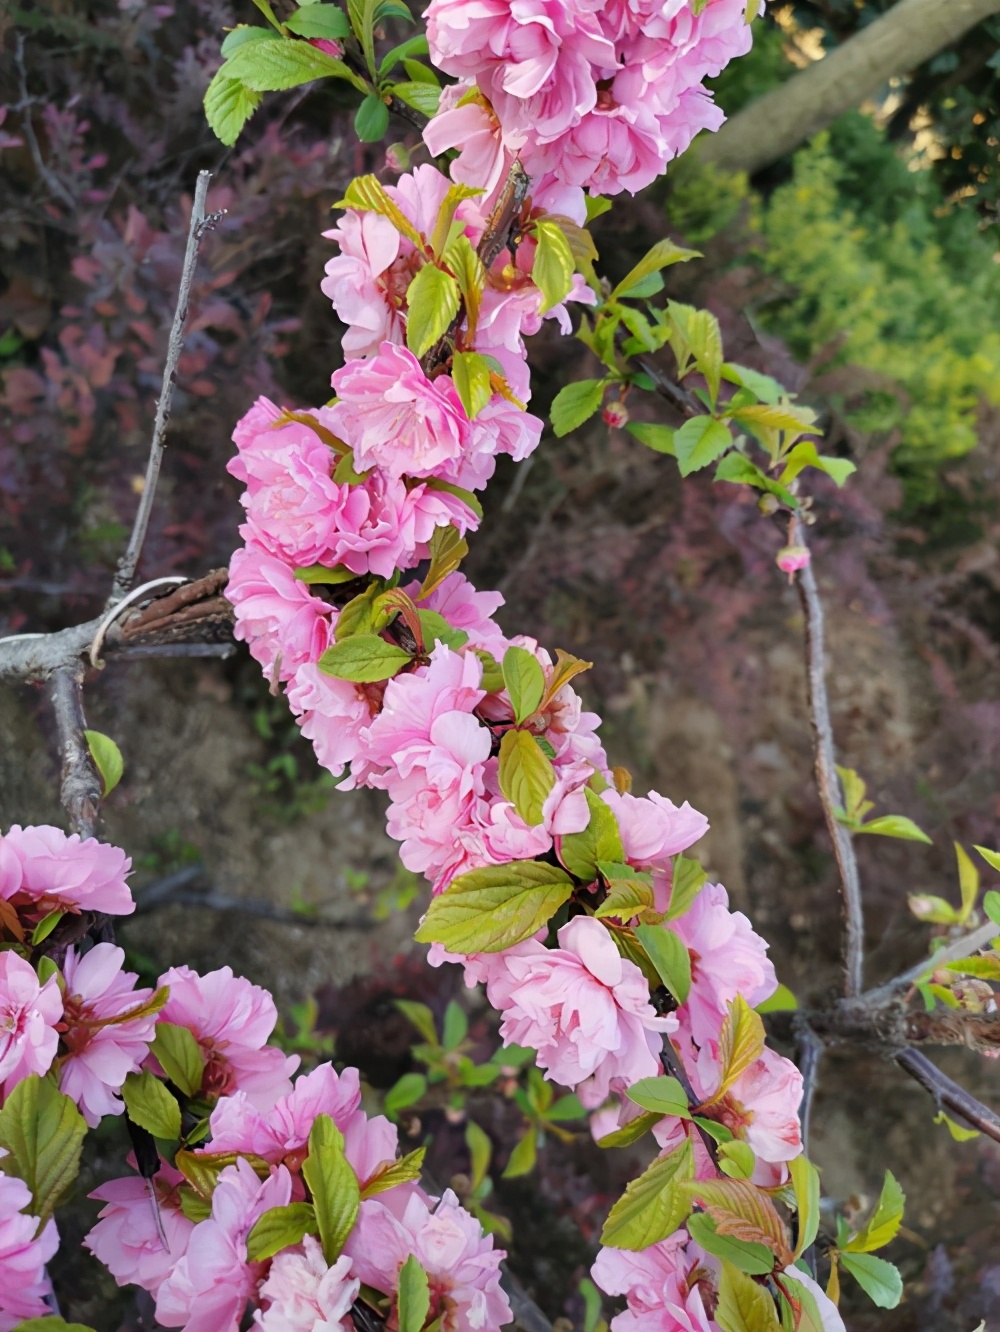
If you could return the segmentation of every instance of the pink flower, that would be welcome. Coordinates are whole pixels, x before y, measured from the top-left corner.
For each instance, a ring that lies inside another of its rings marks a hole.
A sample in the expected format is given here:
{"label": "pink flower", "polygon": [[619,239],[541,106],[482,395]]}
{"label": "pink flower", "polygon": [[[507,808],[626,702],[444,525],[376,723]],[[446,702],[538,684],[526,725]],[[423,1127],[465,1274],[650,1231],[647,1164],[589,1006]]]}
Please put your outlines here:
{"label": "pink flower", "polygon": [[265,1306],[255,1314],[255,1323],[267,1332],[355,1332],[349,1311],[360,1290],[360,1281],[352,1275],[352,1260],[344,1254],[329,1268],[326,1262],[319,1241],[306,1234],[301,1246],[278,1253],[273,1260],[267,1279],[260,1288],[260,1296]]}
{"label": "pink flower", "polygon": [[191,1332],[237,1332],[249,1302],[265,1269],[264,1263],[248,1263],[245,1239],[260,1215],[272,1208],[287,1205],[291,1197],[291,1176],[283,1166],[265,1180],[260,1180],[249,1163],[242,1158],[221,1172],[213,1195],[211,1217],[197,1224],[190,1234],[186,1252],[159,1287],[156,1297],[156,1319],[165,1327],[179,1327]]}
{"label": "pink flower", "polygon": [[501,1036],[506,1044],[515,1043],[538,1051],[537,1063],[553,1080],[576,1090],[585,1106],[596,1107],[611,1094],[642,1078],[658,1076],[662,1034],[677,1029],[674,1016],[658,1017],[649,1001],[649,986],[638,967],[620,956],[606,928],[596,920],[579,915],[558,931],[559,948],[548,949],[531,941],[503,954],[507,976],[492,980],[487,988],[490,1002],[502,1012]]}
{"label": "pink flower", "polygon": [[[50,1219],[38,1236],[38,1218],[24,1211],[32,1205],[32,1196],[28,1187],[21,1179],[0,1173],[0,1332],[9,1332],[24,1320],[44,1316],[52,1312],[44,1298],[52,1290],[46,1271],[46,1264],[57,1251],[59,1240],[55,1222]],[[0,1158],[8,1154],[1,1147]]]}
{"label": "pink flower", "polygon": [[766,955],[768,945],[754,930],[744,913],[729,911],[727,891],[720,885],[706,883],[684,915],[671,922],[669,928],[683,940],[691,957],[692,982],[689,997],[678,1013],[682,1027],[699,1046],[716,1036],[733,999],[740,994],[752,1008],[773,994],[777,984],[774,968]]}
{"label": "pink flower", "polygon": [[[279,1049],[265,1045],[277,1022],[277,1011],[270,993],[235,975],[228,966],[201,976],[186,966],[168,969],[157,984],[170,987],[170,997],[159,1018],[164,1021],[189,1028],[198,1042],[206,1061],[201,1095],[220,1096],[243,1090],[254,1104],[266,1109],[291,1090],[290,1076],[300,1064],[298,1056],[285,1056]],[[159,1070],[151,1056],[146,1065]]]}
{"label": "pink flower", "polygon": [[60,1064],[60,1089],[77,1103],[88,1124],[95,1129],[104,1115],[118,1115],[125,1109],[118,1095],[128,1073],[139,1070],[155,1033],[156,1015],[115,1020],[143,1006],[153,995],[152,989],[135,989],[136,974],[122,970],[125,956],[124,949],[102,942],[81,957],[72,948],[68,950],[63,968],[65,987],[63,1020],[63,1042],[69,1051]]}
{"label": "pink flower", "polygon": [[344,1135],[347,1159],[363,1184],[397,1156],[397,1128],[381,1115],[370,1118],[360,1109],[361,1099],[357,1069],[347,1068],[339,1076],[329,1063],[324,1063],[307,1075],[299,1076],[291,1092],[263,1111],[242,1092],[220,1099],[211,1115],[211,1152],[239,1152],[257,1155],[275,1165],[284,1162],[296,1168],[304,1155],[310,1131],[318,1115],[327,1114]]}
{"label": "pink flower", "polygon": [[429,151],[435,158],[454,148],[460,149],[458,155],[451,164],[450,173],[453,180],[482,190],[487,198],[492,195],[506,175],[511,158],[504,145],[500,123],[489,104],[472,84],[465,82],[447,86],[442,92],[438,111],[424,128],[423,137]]}
{"label": "pink flower", "polygon": [[331,633],[331,607],[318,596],[313,596],[305,582],[295,578],[288,562],[275,556],[255,543],[234,552],[230,562],[226,597],[234,607],[236,618],[234,637],[248,644],[251,654],[262,667],[266,677],[289,681],[303,664],[316,661],[329,644]]}
{"label": "pink flower", "polygon": [[680,808],[654,791],[643,798],[608,790],[601,796],[616,815],[627,861],[636,866],[669,869],[671,857],[688,849],[708,831],[708,819],[685,802]]}
{"label": "pink flower", "polygon": [[702,1285],[708,1276],[702,1265],[705,1259],[704,1251],[690,1240],[685,1230],[679,1230],[667,1239],[640,1251],[601,1248],[591,1271],[594,1282],[608,1295],[625,1295],[629,1308],[611,1321],[612,1332],[718,1332],[717,1325],[707,1316],[702,1296]]}
{"label": "pink flower", "polygon": [[[502,631],[492,617],[505,602],[500,592],[479,592],[462,572],[455,571],[449,574],[429,596],[418,601],[420,608],[432,610],[442,615],[453,628],[468,633],[470,645],[490,651],[496,658],[502,657],[506,644]],[[404,589],[411,598],[415,598],[420,585],[414,581]]]}
{"label": "pink flower", "polygon": [[34,969],[14,951],[0,951],[0,1089],[6,1096],[16,1084],[32,1074],[44,1075],[52,1065],[58,1046],[57,1024],[63,1011],[63,1000],[54,974],[42,986]]}
{"label": "pink flower", "polygon": [[807,1289],[813,1296],[820,1316],[823,1332],[848,1332],[837,1307],[821,1287],[808,1273],[794,1265],[784,1270],[783,1275],[793,1279]]}
{"label": "pink flower", "polygon": [[[404,240],[389,220],[373,212],[355,212],[348,209],[335,229],[323,233],[339,244],[341,253],[327,262],[321,289],[329,298],[346,328],[341,344],[345,358],[364,357],[375,352],[383,341],[403,342],[405,328],[398,303],[387,299],[388,289],[395,287],[393,268]],[[412,273],[406,273],[401,283],[403,295]]]}
{"label": "pink flower", "polygon": [[[136,909],[126,880],[132,862],[119,848],[91,839],[81,840],[77,834],[68,835],[56,827],[45,825],[22,827],[14,824],[0,842],[0,853],[7,868],[0,882],[4,895],[32,904],[44,914],[56,908],[98,911],[118,915],[129,915]],[[12,889],[16,876],[10,854],[20,863],[20,883]]]}
{"label": "pink flower", "polygon": [[790,583],[793,579],[793,575],[809,565],[811,557],[811,553],[807,547],[796,545],[788,545],[779,550],[776,559],[776,564],[781,571],[788,575]]}
{"label": "pink flower", "polygon": [[185,1254],[195,1223],[186,1217],[180,1207],[177,1189],[185,1178],[169,1164],[162,1161],[159,1170],[150,1183],[135,1175],[112,1180],[102,1185],[88,1196],[105,1203],[97,1222],[82,1243],[110,1272],[119,1286],[137,1285],[155,1295],[160,1286]]}
{"label": "pink flower", "polygon": [[[362,731],[371,723],[371,709],[361,690],[352,683],[326,674],[313,662],[298,666],[288,692],[288,702],[292,711],[298,718],[303,735],[312,741],[318,761],[335,776],[340,776],[348,764],[355,765],[363,753]],[[344,789],[359,784],[363,767],[354,766],[350,783],[344,783]]]}
{"label": "pink flower", "polygon": [[433,1211],[419,1196],[412,1196],[401,1216],[397,1216],[377,1198],[362,1202],[357,1223],[345,1246],[354,1274],[363,1282],[389,1295],[397,1292],[399,1269],[412,1253],[428,1273],[431,1298],[429,1319],[441,1318],[442,1332],[490,1332],[508,1322],[512,1314],[499,1280],[499,1265],[505,1253],[493,1249],[493,1237],[485,1236],[478,1222],[459,1205],[455,1194],[447,1189]]}
{"label": "pink flower", "polygon": [[333,375],[332,383],[339,400],[331,413],[336,431],[351,444],[358,472],[378,466],[392,478],[438,475],[443,464],[460,458],[470,439],[470,423],[451,380],[446,374],[429,381],[416,357],[408,350],[384,341],[376,355],[365,362],[349,362]]}

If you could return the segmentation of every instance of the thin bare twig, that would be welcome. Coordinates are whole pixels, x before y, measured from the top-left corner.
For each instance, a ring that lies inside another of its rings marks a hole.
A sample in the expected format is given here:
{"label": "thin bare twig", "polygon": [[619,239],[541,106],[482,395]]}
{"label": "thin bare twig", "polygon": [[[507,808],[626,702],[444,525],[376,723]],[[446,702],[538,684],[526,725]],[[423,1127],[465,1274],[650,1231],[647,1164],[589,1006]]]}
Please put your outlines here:
{"label": "thin bare twig", "polygon": [[823,1043],[812,1029],[803,1019],[794,1024],[795,1035],[799,1049],[799,1067],[803,1080],[803,1087],[799,1110],[803,1151],[807,1153],[810,1135],[812,1106],[817,1084],[819,1066],[824,1049]]}
{"label": "thin bare twig", "polygon": [[35,100],[28,93],[26,72],[24,60],[24,34],[17,33],[15,40],[15,65],[18,76],[19,102],[14,109],[22,112],[22,126],[31,156],[39,175],[50,191],[70,210],[76,210],[76,201],[56,173],[47,166],[42,155],[31,117],[31,108]]}
{"label": "thin bare twig", "polygon": [[[840,876],[845,918],[845,995],[854,996],[861,994],[863,978],[864,920],[859,874],[851,835],[838,820],[836,812],[843,805],[836,765],[826,677],[823,610],[811,562],[796,575],[796,583],[806,622],[805,642],[810,719],[814,735],[816,780],[828,830],[833,846]],[[804,536],[799,532],[798,542],[804,545]]]}
{"label": "thin bare twig", "polygon": [[895,1062],[931,1094],[940,1108],[961,1119],[967,1124],[1000,1143],[1000,1115],[979,1101],[940,1070],[924,1054],[912,1049],[904,1049],[894,1055]]}
{"label": "thin bare twig", "polygon": [[861,996],[868,1003],[877,1006],[889,1000],[938,967],[974,955],[1000,934],[1000,927],[990,921],[976,930],[963,935],[891,980]]}
{"label": "thin bare twig", "polygon": [[85,734],[86,726],[82,696],[83,667],[79,665],[58,667],[48,679],[48,694],[57,728],[61,770],[60,797],[68,815],[72,831],[84,838],[94,837],[102,791],[101,780],[91,757]]}
{"label": "thin bare twig", "polygon": [[184,344],[184,329],[188,312],[190,294],[202,237],[215,218],[206,216],[205,208],[211,173],[202,170],[197,178],[175,312],[169,336],[160,395],[157,406],[143,490],[126,551],[119,562],[107,607],[115,605],[128,591],[132,584],[148,527],[161,466],[177,368]]}

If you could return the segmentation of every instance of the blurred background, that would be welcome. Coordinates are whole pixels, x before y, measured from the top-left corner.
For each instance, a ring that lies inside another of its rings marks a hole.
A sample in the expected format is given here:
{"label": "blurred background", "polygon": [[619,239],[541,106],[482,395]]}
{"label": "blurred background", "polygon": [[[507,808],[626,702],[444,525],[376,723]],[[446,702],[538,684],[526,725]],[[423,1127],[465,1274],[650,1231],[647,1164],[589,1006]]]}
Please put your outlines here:
{"label": "blurred background", "polygon": [[[828,443],[860,469],[841,492],[818,477],[814,554],[830,626],[830,683],[840,761],[863,774],[880,813],[907,813],[933,837],[934,847],[860,838],[868,917],[869,981],[884,979],[927,952],[927,931],[906,909],[915,890],[958,900],[953,841],[998,846],[1000,377],[999,18],[994,14],[788,152],[759,151],[751,177],[689,154],[657,185],[594,224],[603,268],[614,280],[663,234],[704,251],[704,261],[668,270],[668,295],[709,307],[721,320],[728,357],[774,375],[820,412]],[[234,150],[213,139],[200,107],[225,27],[258,18],[249,0],[53,0],[4,8],[0,34],[0,634],[57,628],[93,616],[103,603],[141,485],[196,171],[216,172],[209,206],[227,213],[204,247],[144,574],[199,573],[225,564],[237,541],[238,488],[225,473],[233,424],[260,392],[287,404],[324,402],[339,355],[339,325],[320,289],[333,203],[358,171],[386,173],[386,144],[418,145],[414,131],[395,121],[384,144],[358,145],[346,92],[326,84],[267,97]],[[462,999],[441,1038],[483,1067],[498,1044],[486,1010],[450,970],[430,971],[410,941],[425,887],[399,868],[376,792],[339,794],[242,648],[227,660],[111,664],[88,684],[89,723],[118,740],[126,775],[105,809],[105,835],[133,855],[139,912],[119,930],[133,967],[154,976],[168,964],[233,968],[275,991],[290,1049],[359,1064],[375,1093],[429,1075],[418,1109],[393,1101],[405,1135],[437,1134],[433,1172],[514,1225],[511,1266],[548,1317],[591,1332],[596,1318],[580,1289],[604,1214],[640,1156],[594,1149],[582,1121],[548,1129],[533,1173],[500,1177],[542,1095],[522,1070],[458,1075],[394,1002],[427,1004],[441,1033],[448,1002]],[[706,811],[713,827],[697,852],[770,942],[779,977],[805,1002],[835,987],[840,969],[837,877],[812,781],[798,601],[773,564],[777,540],[750,499],[699,474],[681,483],[671,462],[595,422],[515,467],[502,460],[465,570],[477,585],[504,591],[503,625],[594,661],[581,692],[604,717],[608,752],[647,786]],[[889,1166],[909,1195],[905,1230],[892,1249],[908,1283],[903,1306],[887,1314],[845,1292],[847,1325],[859,1332],[946,1332],[1000,1328],[1000,1156],[982,1139],[954,1144],[921,1089],[872,1056],[832,1053],[824,1064],[811,1145],[828,1193],[848,1208],[873,1199]],[[807,0],[769,5],[751,53],[717,80],[717,98],[732,115],[812,68],[892,7],[891,0]],[[49,721],[34,691],[0,689],[0,823],[61,822]],[[75,1243],[95,1214],[82,1189],[65,1225],[58,1280],[64,1315],[104,1328],[150,1326]],[[586,350],[545,332],[531,349],[538,414],[569,375],[588,375]],[[939,1063],[983,1099],[997,1101],[996,1069],[948,1050]],[[491,1139],[494,1188],[488,1199],[468,1147],[467,1110]],[[124,1141],[110,1129],[88,1180],[120,1172]]]}

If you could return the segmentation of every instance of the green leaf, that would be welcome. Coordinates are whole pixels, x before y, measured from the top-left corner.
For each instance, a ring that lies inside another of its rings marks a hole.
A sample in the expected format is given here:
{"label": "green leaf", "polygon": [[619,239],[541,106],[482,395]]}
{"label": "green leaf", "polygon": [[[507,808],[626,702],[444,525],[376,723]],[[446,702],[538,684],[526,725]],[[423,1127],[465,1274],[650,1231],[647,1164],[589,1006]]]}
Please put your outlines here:
{"label": "green leaf", "polygon": [[[373,174],[352,178],[343,198],[334,206],[340,208],[350,208],[360,211],[373,211],[387,218],[397,230],[414,244],[419,250],[423,249],[425,242],[421,234],[387,193],[385,189]],[[362,89],[367,95],[369,88],[365,84]]]}
{"label": "green leaf", "polygon": [[160,1020],[155,1027],[155,1038],[150,1047],[150,1053],[154,1055],[169,1080],[186,1096],[194,1097],[201,1088],[205,1066],[205,1058],[197,1041],[188,1028]]}
{"label": "green leaf", "polygon": [[437,113],[441,94],[440,89],[436,84],[423,80],[411,80],[392,84],[392,93],[407,104],[430,118]]}
{"label": "green leaf", "polygon": [[[54,908],[45,915],[34,928],[31,935],[31,944],[36,947],[49,937],[62,917],[66,914],[65,909],[61,908]],[[42,977],[39,972],[41,981],[47,980],[47,976]]]}
{"label": "green leaf", "polygon": [[512,730],[505,733],[501,741],[498,765],[498,779],[502,793],[514,806],[518,814],[529,827],[542,825],[544,801],[555,786],[556,774],[551,762],[543,752],[533,735],[526,731]]}
{"label": "green leaf", "polygon": [[729,1178],[740,1180],[750,1180],[757,1162],[754,1153],[747,1143],[735,1139],[731,1142],[720,1144],[718,1148],[719,1168]]}
{"label": "green leaf", "polygon": [[673,931],[658,925],[639,925],[634,932],[650,958],[660,978],[679,1004],[685,1003],[690,992],[691,982],[691,960],[687,947]]}
{"label": "green leaf", "polygon": [[490,377],[491,371],[489,364],[481,354],[474,352],[456,352],[453,361],[451,376],[468,417],[473,420],[491,401],[493,393]]}
{"label": "green leaf", "polygon": [[677,245],[671,240],[666,238],[657,242],[643,258],[626,275],[613,290],[610,300],[638,295],[634,289],[647,277],[672,264],[702,257],[699,251],[685,249]]}
{"label": "green leaf", "polygon": [[60,1317],[55,1315],[48,1315],[28,1319],[17,1323],[14,1332],[95,1332],[90,1326],[77,1323],[68,1323]]}
{"label": "green leaf", "polygon": [[[795,435],[812,431],[816,418],[815,413],[807,407],[794,407],[786,401],[778,404],[764,404],[740,406],[729,411],[729,415],[767,443],[774,434],[788,434]],[[780,478],[785,485],[806,465],[817,465],[812,461],[819,458],[814,443],[809,442],[795,447],[788,456],[792,461]]]}
{"label": "green leaf", "polygon": [[957,923],[959,918],[957,910],[946,900],[931,894],[912,894],[907,898],[909,909],[918,919],[929,923],[952,924]]}
{"label": "green leaf", "polygon": [[601,216],[612,208],[612,200],[603,196],[592,197],[588,193],[585,197],[586,219],[588,224],[592,221]]}
{"label": "green leaf", "polygon": [[369,86],[344,63],[304,41],[283,40],[277,41],[245,43],[236,50],[223,67],[229,78],[238,80],[247,88],[257,92],[286,90],[323,77],[337,77],[346,80],[367,96]]}
{"label": "green leaf", "polygon": [[681,475],[687,476],[709,465],[732,445],[733,439],[727,427],[721,422],[707,415],[692,417],[674,433],[674,445]]}
{"label": "green leaf", "polygon": [[261,101],[261,93],[248,88],[239,80],[228,75],[228,62],[223,65],[210,82],[204,97],[204,107],[207,121],[210,127],[224,145],[233,146],[243,127]]}
{"label": "green leaf", "polygon": [[423,1074],[412,1072],[401,1076],[385,1095],[384,1108],[389,1118],[394,1118],[398,1113],[419,1101],[427,1090],[427,1080]]}
{"label": "green leaf", "polygon": [[722,368],[722,377],[728,381],[750,390],[763,402],[770,404],[776,403],[786,394],[783,386],[770,376],[735,363],[725,362]]}
{"label": "green leaf", "polygon": [[974,908],[978,897],[980,885],[980,877],[978,869],[962,846],[955,841],[954,845],[958,869],[961,899],[961,906],[959,920],[963,923],[968,919]]}
{"label": "green leaf", "polygon": [[1000,872],[1000,853],[976,844],[975,843],[974,848],[979,854],[995,871]]}
{"label": "green leaf", "polygon": [[759,1015],[749,1007],[741,995],[737,995],[731,1003],[720,1034],[718,1061],[722,1071],[722,1080],[715,1096],[715,1101],[719,1099],[760,1056],[765,1044],[765,1035],[762,1021]]}
{"label": "green leaf", "polygon": [[391,678],[413,659],[410,654],[399,646],[387,642],[375,634],[361,633],[335,643],[323,653],[318,662],[320,670],[330,675],[357,683],[375,682]]}
{"label": "green leaf", "polygon": [[122,1089],[122,1094],[129,1120],[157,1137],[168,1141],[179,1139],[181,1131],[181,1113],[179,1104],[163,1083],[150,1072],[128,1074]]}
{"label": "green leaf", "polygon": [[852,829],[852,832],[879,835],[931,844],[932,840],[909,818],[897,814],[878,817]]}
{"label": "green leaf", "polygon": [[489,1137],[477,1123],[470,1119],[466,1124],[465,1139],[470,1155],[470,1179],[472,1192],[476,1194],[486,1178],[492,1154],[492,1144]]}
{"label": "green leaf", "polygon": [[707,873],[697,860],[678,855],[674,859],[672,869],[672,885],[669,906],[664,918],[666,922],[680,918],[687,912],[707,880]]}
{"label": "green leaf", "polygon": [[421,357],[442,338],[458,313],[461,293],[456,279],[432,263],[425,263],[411,283],[408,291],[407,346],[415,356]]}
{"label": "green leaf", "polygon": [[637,1141],[657,1123],[664,1117],[657,1113],[646,1112],[631,1120],[626,1124],[606,1135],[597,1141],[597,1145],[602,1148],[623,1147],[628,1146]]}
{"label": "green leaf", "polygon": [[627,1088],[626,1094],[634,1103],[659,1116],[666,1115],[687,1119],[692,1118],[687,1095],[677,1079],[669,1075],[653,1078],[644,1078]]}
{"label": "green leaf", "polygon": [[341,564],[331,568],[320,564],[295,568],[294,577],[298,580],[308,585],[323,584],[336,585],[351,581],[359,576],[355,573]]}
{"label": "green leaf", "polygon": [[668,1155],[654,1161],[638,1178],[632,1181],[612,1208],[603,1228],[601,1239],[603,1245],[638,1251],[667,1238],[683,1223],[690,1213],[691,1204],[687,1197],[677,1185],[693,1175],[693,1155],[690,1142],[686,1141]]}
{"label": "green leaf", "polygon": [[119,783],[123,774],[124,764],[122,755],[116,742],[106,735],[94,730],[85,730],[84,733],[92,760],[100,775],[102,783],[102,797],[106,798]]}
{"label": "green leaf", "polygon": [[314,1122],[308,1138],[308,1155],[302,1165],[302,1175],[311,1193],[325,1260],[331,1265],[336,1261],[354,1225],[360,1205],[360,1187],[356,1176],[345,1155],[343,1135],[328,1114],[319,1114]]}
{"label": "green leaf", "polygon": [[548,1122],[568,1122],[586,1118],[587,1112],[575,1094],[566,1094],[556,1100],[546,1112],[545,1117]]}
{"label": "green leaf", "polygon": [[412,1252],[400,1268],[398,1280],[398,1291],[397,1320],[398,1332],[421,1332],[430,1309],[430,1296],[428,1275]]}
{"label": "green leaf", "polygon": [[51,1081],[31,1075],[21,1081],[8,1093],[0,1114],[0,1147],[8,1153],[0,1157],[0,1172],[19,1178],[26,1184],[32,1195],[31,1213],[39,1218],[40,1227],[46,1222],[77,1176],[83,1140],[87,1132],[87,1125],[73,1101],[58,1090]]}
{"label": "green leaf", "polygon": [[351,31],[346,15],[337,5],[322,3],[310,3],[296,10],[285,22],[285,27],[296,35],[306,38],[321,38],[337,41],[350,37]]}
{"label": "green leaf", "polygon": [[248,1262],[268,1260],[281,1250],[301,1243],[304,1235],[318,1235],[318,1226],[314,1209],[310,1203],[298,1202],[269,1209],[260,1216],[247,1235],[246,1245]]}
{"label": "green leaf", "polygon": [[541,862],[527,860],[480,868],[456,877],[442,893],[432,899],[428,911],[415,936],[419,943],[439,942],[449,951],[459,954],[503,951],[529,937],[542,927],[571,896],[574,886],[573,880],[560,868]]}
{"label": "green leaf", "polygon": [[877,1307],[891,1310],[899,1304],[903,1290],[902,1279],[896,1267],[887,1261],[866,1253],[840,1253],[840,1262],[844,1269],[850,1273]]}
{"label": "green leaf", "polygon": [[590,812],[590,818],[586,829],[580,833],[568,834],[560,837],[557,848],[559,858],[568,871],[583,882],[590,883],[596,878],[598,861],[619,863],[624,860],[624,851],[616,819],[612,810],[594,791],[586,787],[584,793]]}
{"label": "green leaf", "polygon": [[905,1203],[905,1195],[892,1173],[886,1170],[882,1191],[873,1213],[863,1228],[841,1247],[844,1253],[867,1253],[883,1248],[895,1237],[902,1222]]}
{"label": "green leaf", "polygon": [[718,465],[714,477],[715,481],[725,481],[738,484],[748,484],[759,489],[768,489],[768,479],[765,473],[737,449],[723,456]]}
{"label": "green leaf", "polygon": [[468,635],[465,631],[454,628],[439,612],[428,610],[418,610],[417,614],[422,629],[425,648],[429,652],[435,643],[442,643],[456,651],[468,642]]}
{"label": "green leaf", "polygon": [[818,1170],[803,1153],[788,1164],[794,1190],[798,1230],[795,1251],[796,1258],[812,1245],[818,1232],[820,1217],[820,1183]]}
{"label": "green leaf", "polygon": [[427,55],[429,49],[428,40],[425,34],[417,34],[391,49],[383,58],[379,66],[379,76],[383,77],[398,63],[417,55]]}
{"label": "green leaf", "polygon": [[723,1261],[719,1284],[719,1300],[715,1315],[715,1320],[723,1332],[781,1332],[775,1305],[767,1290],[730,1262]]}
{"label": "green leaf", "polygon": [[753,1275],[768,1275],[773,1271],[775,1264],[775,1254],[768,1246],[755,1241],[742,1240],[730,1235],[718,1234],[716,1222],[708,1215],[702,1212],[692,1214],[687,1220],[687,1228],[692,1239],[709,1253],[731,1265],[742,1273]]}
{"label": "green leaf", "polygon": [[442,1038],[442,1044],[445,1051],[450,1052],[455,1050],[465,1038],[468,1033],[468,1019],[463,1009],[454,1001],[449,1001],[445,1011]]}
{"label": "green leaf", "polygon": [[632,869],[627,866],[610,866],[602,860],[598,867],[608,883],[608,895],[594,913],[597,919],[613,917],[626,922],[654,906],[654,899],[651,875],[632,871],[626,877],[616,877],[615,870]]}
{"label": "green leaf", "polygon": [[534,229],[534,235],[537,245],[531,273],[532,281],[542,294],[544,300],[539,311],[543,314],[562,302],[571,291],[575,267],[575,263],[569,243],[561,227],[555,221],[544,219],[537,222]]}
{"label": "green leaf", "polygon": [[957,1123],[940,1110],[934,1117],[934,1124],[944,1124],[947,1128],[952,1139],[959,1142],[964,1142],[980,1136],[980,1132]]}
{"label": "green leaf", "polygon": [[536,1164],[537,1156],[537,1132],[534,1126],[530,1126],[513,1148],[506,1166],[503,1172],[503,1178],[516,1178],[530,1173]]}
{"label": "green leaf", "polygon": [[659,453],[675,457],[674,429],[660,424],[637,422],[629,422],[626,426],[626,430],[647,447]]}
{"label": "green leaf", "polygon": [[415,1181],[420,1178],[427,1149],[421,1146],[400,1159],[382,1167],[366,1181],[361,1191],[362,1200],[396,1187],[401,1184]]}
{"label": "green leaf", "polygon": [[670,328],[669,341],[678,363],[678,373],[682,378],[691,370],[690,362],[692,357],[697,368],[705,377],[713,405],[717,398],[723,363],[722,343],[718,320],[708,311],[669,300],[666,313]]}
{"label": "green leaf", "polygon": [[787,986],[779,983],[774,993],[755,1007],[755,1011],[760,1014],[775,1012],[797,1011],[798,1005],[797,998]]}
{"label": "green leaf", "polygon": [[381,141],[389,127],[389,108],[379,95],[370,92],[361,102],[355,115],[354,128],[360,141],[368,143]]}
{"label": "green leaf", "polygon": [[1000,926],[1000,892],[993,890],[988,890],[984,896],[982,906],[987,918],[996,925]]}
{"label": "green leaf", "polygon": [[434,1017],[432,1011],[427,1005],[414,1001],[400,999],[395,1001],[395,1006],[408,1020],[424,1038],[427,1043],[434,1046],[439,1044]]}
{"label": "green leaf", "polygon": [[519,724],[523,722],[535,712],[542,700],[545,690],[545,678],[542,668],[533,653],[522,647],[512,646],[505,652],[502,664],[504,681],[514,712],[515,721]]}
{"label": "green leaf", "polygon": [[456,528],[450,524],[436,527],[430,541],[431,564],[417,598],[423,600],[439,587],[448,575],[459,567],[461,561],[468,552],[468,545]]}
{"label": "green leaf", "polygon": [[580,426],[600,409],[607,380],[586,379],[571,383],[563,387],[556,396],[551,406],[550,417],[554,433],[559,437],[566,435]]}

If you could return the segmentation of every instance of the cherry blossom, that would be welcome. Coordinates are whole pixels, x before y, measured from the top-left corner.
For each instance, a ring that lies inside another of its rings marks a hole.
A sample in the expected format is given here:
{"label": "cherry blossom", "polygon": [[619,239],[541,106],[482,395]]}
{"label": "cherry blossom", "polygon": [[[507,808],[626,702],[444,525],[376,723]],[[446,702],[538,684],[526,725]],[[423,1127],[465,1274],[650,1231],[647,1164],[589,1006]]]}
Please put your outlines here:
{"label": "cherry blossom", "polygon": [[51,1066],[56,1054],[59,1038],[56,1026],[63,1012],[63,1000],[54,974],[42,985],[35,970],[14,951],[0,951],[0,1089],[5,1097],[18,1082],[33,1074],[44,1075]]}
{"label": "cherry blossom", "polygon": [[[0,1332],[9,1332],[24,1320],[43,1317],[52,1312],[44,1297],[52,1290],[46,1271],[46,1264],[57,1251],[59,1240],[55,1222],[50,1219],[38,1234],[38,1217],[30,1214],[32,1195],[27,1185],[19,1178],[0,1173]],[[0,1147],[0,1157],[7,1156],[6,1151]]]}
{"label": "cherry blossom", "polygon": [[119,1286],[134,1284],[154,1294],[184,1256],[195,1224],[181,1210],[178,1189],[185,1179],[173,1166],[161,1161],[157,1172],[148,1183],[137,1174],[107,1181],[88,1196],[104,1203],[98,1221],[82,1242],[109,1270]]}
{"label": "cherry blossom", "polygon": [[352,1260],[344,1254],[331,1266],[327,1265],[319,1242],[308,1234],[300,1246],[285,1250],[276,1255],[260,1291],[263,1308],[255,1313],[255,1323],[266,1332],[354,1332],[350,1309],[360,1289],[360,1281],[352,1275]]}

